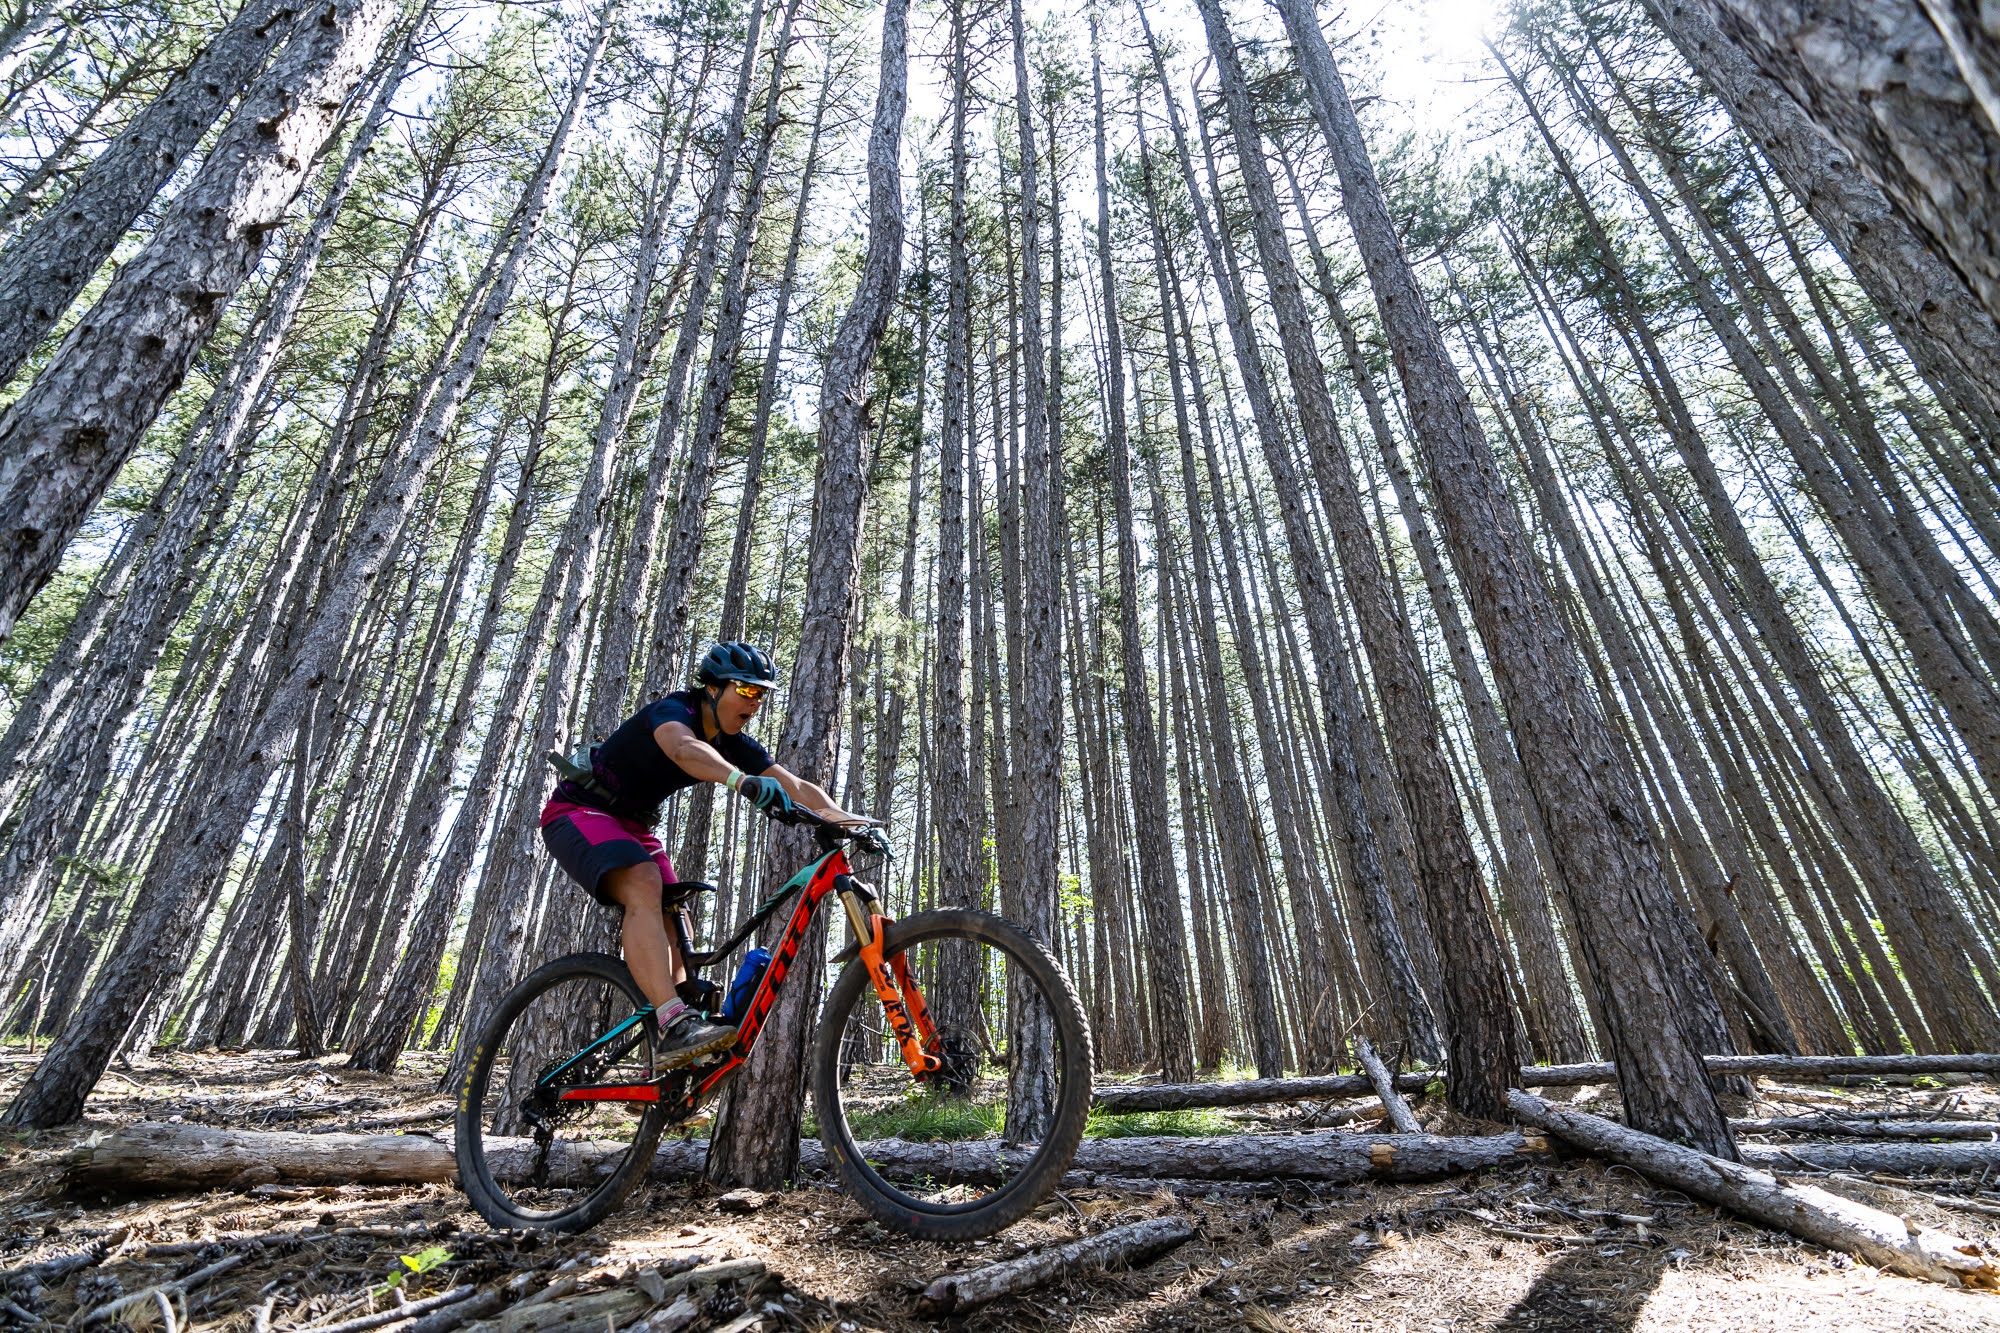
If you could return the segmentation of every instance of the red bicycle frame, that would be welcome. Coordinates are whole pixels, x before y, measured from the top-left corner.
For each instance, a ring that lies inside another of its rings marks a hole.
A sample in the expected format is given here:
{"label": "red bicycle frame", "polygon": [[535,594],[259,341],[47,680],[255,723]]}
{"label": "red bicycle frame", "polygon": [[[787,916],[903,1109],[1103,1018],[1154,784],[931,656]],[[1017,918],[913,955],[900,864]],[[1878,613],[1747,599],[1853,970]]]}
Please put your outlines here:
{"label": "red bicycle frame", "polygon": [[[802,892],[760,982],[738,1023],[738,1038],[722,1064],[706,1072],[681,1098],[678,1119],[691,1115],[712,1091],[728,1079],[748,1058],[817,915],[820,903],[831,893],[839,893],[860,943],[857,949],[893,1031],[905,1063],[920,1079],[941,1068],[943,1048],[922,996],[901,955],[885,960],[883,946],[890,921],[869,886],[854,877],[842,847],[834,846],[786,886],[787,893],[803,879]],[[659,1081],[640,1084],[580,1085],[562,1089],[557,1098],[567,1101],[657,1102],[663,1099]]]}

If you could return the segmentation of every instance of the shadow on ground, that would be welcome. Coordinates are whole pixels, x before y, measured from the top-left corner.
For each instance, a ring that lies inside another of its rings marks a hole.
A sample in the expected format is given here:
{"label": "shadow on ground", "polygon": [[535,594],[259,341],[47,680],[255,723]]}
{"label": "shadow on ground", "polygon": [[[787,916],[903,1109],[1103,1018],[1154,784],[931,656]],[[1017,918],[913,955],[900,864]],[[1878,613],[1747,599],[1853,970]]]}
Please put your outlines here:
{"label": "shadow on ground", "polygon": [[1496,1333],[1548,1333],[1555,1330],[1590,1330],[1594,1333],[1626,1333],[1637,1325],[1645,1304],[1659,1284],[1668,1259],[1662,1252],[1636,1247],[1576,1247],[1543,1269],[1529,1290],[1496,1325]]}

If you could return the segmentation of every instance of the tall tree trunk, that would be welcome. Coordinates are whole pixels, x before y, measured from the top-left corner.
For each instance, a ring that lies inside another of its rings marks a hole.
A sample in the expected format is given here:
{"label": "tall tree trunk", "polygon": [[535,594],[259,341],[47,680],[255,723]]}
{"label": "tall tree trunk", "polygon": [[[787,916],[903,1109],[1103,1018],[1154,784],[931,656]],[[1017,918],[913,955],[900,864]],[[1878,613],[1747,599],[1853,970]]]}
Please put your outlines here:
{"label": "tall tree trunk", "polygon": [[[731,103],[716,152],[714,174],[690,252],[694,256],[642,495],[638,501],[630,544],[602,636],[600,664],[587,717],[588,734],[595,739],[608,732],[624,714],[655,543],[663,511],[669,466],[682,423],[685,391],[714,280],[722,224],[734,194],[736,160],[744,141],[750,92],[757,66],[765,0],[751,0]],[[638,663],[642,673],[665,669],[655,662]]]}
{"label": "tall tree trunk", "polygon": [[[297,70],[282,77],[295,80],[331,53],[305,54],[316,46],[312,27],[326,22],[318,13],[301,24],[297,0],[247,0],[244,6],[92,163],[75,186],[0,254],[0,382],[11,380],[230,103],[257,78],[274,51],[298,30],[286,62]],[[222,208],[217,224],[247,241],[252,251],[243,272],[254,266],[266,228],[276,224],[310,167],[342,101],[373,55],[373,46],[355,47],[329,71],[333,78],[290,98],[263,84],[239,108],[231,136],[215,145],[208,160],[232,175],[244,167],[295,174],[297,182],[246,177],[239,190],[209,191],[197,208]],[[173,283],[213,300],[217,316],[238,281],[192,273]],[[277,124],[287,105],[302,109],[301,123],[256,151],[246,131],[263,122]],[[392,9],[373,5],[365,22],[386,22]],[[113,308],[92,316],[90,322],[118,327]],[[164,253],[203,242],[184,233]],[[256,211],[231,217],[230,201]]]}
{"label": "tall tree trunk", "polygon": [[1220,618],[1211,569],[1213,557],[1207,512],[1200,495],[1186,400],[1191,396],[1200,415],[1204,450],[1211,449],[1204,378],[1184,322],[1177,324],[1182,337],[1176,342],[1177,317],[1186,317],[1179,301],[1178,274],[1173,263],[1142,132],[1141,157],[1171,391],[1194,585],[1190,609],[1199,657],[1194,684],[1202,701],[1198,710],[1205,753],[1217,776],[1209,797],[1220,806],[1219,846],[1223,888],[1235,919],[1234,943],[1245,955],[1242,980],[1248,998],[1249,1050],[1261,1077],[1281,1076],[1284,1066],[1273,969],[1268,962],[1268,943],[1256,901],[1256,880],[1249,797],[1238,748],[1232,741],[1217,747],[1212,734],[1230,712],[1217,623]]}
{"label": "tall tree trunk", "polygon": [[[884,0],[878,93],[868,146],[869,231],[858,286],[829,346],[821,398],[819,464],[801,637],[792,674],[791,701],[776,758],[790,770],[816,780],[829,777],[836,741],[835,725],[846,678],[867,486],[865,444],[868,381],[897,290],[904,230],[899,157],[906,101],[907,0]],[[806,1055],[818,1006],[825,942],[823,931],[814,931],[791,969],[797,979],[770,1014],[738,1088],[711,1140],[706,1173],[715,1182],[769,1190],[791,1177],[795,1170],[806,1080]],[[795,829],[770,837],[766,864],[786,872],[809,856],[810,838]]]}
{"label": "tall tree trunk", "polygon": [[1106,128],[1097,21],[1091,18],[1100,297],[1103,310],[1108,431],[1104,446],[1109,459],[1117,535],[1120,664],[1123,683],[1120,700],[1131,782],[1142,923],[1151,964],[1149,977],[1157,1056],[1166,1082],[1187,1082],[1193,1078],[1192,1030],[1188,1011],[1185,939],[1168,830],[1164,763],[1154,726],[1140,617],[1141,599],[1124,392],[1125,360],[1112,255],[1113,237],[1105,138]]}
{"label": "tall tree trunk", "polygon": [[[708,519],[708,502],[724,425],[724,411],[735,380],[748,292],[750,263],[760,221],[771,154],[780,124],[785,78],[799,0],[787,0],[773,49],[771,74],[765,95],[763,122],[743,188],[741,209],[724,273],[696,421],[682,463],[681,484],[664,553],[661,578],[654,597],[656,611],[640,689],[641,698],[655,697],[677,676],[686,648],[691,595]],[[603,734],[617,724],[622,702],[604,697],[588,728],[592,735]]]}
{"label": "tall tree trunk", "polygon": [[[1520,1061],[1503,960],[1470,839],[1442,749],[1441,724],[1409,627],[1396,610],[1368,526],[1319,355],[1307,333],[1313,326],[1305,306],[1246,82],[1219,0],[1198,0],[1228,113],[1264,275],[1280,333],[1296,409],[1330,518],[1351,601],[1357,610],[1407,813],[1414,829],[1419,883],[1432,934],[1451,954],[1441,959],[1451,1101],[1463,1113],[1500,1120]],[[1309,624],[1331,622],[1331,600],[1323,579],[1300,576]],[[1279,487],[1290,483],[1272,458]]]}
{"label": "tall tree trunk", "polygon": [[[1014,117],[1018,131],[1021,208],[1020,288],[1022,395],[1021,537],[1022,695],[1012,702],[1018,742],[1012,769],[1013,794],[1018,804],[1019,894],[1012,908],[1018,925],[1053,952],[1058,937],[1059,809],[1062,775],[1059,697],[1061,690],[1059,513],[1061,480],[1060,442],[1053,437],[1043,304],[1040,152],[1036,137],[1027,59],[1028,34],[1020,0],[1009,0],[1014,76]],[[1055,1069],[1053,1015],[1036,1012],[1010,1014],[1020,1046],[1010,1077],[1008,1134],[1028,1143],[1039,1140],[1054,1111],[1055,1087],[1044,1077]]]}
{"label": "tall tree trunk", "polygon": [[282,831],[284,878],[289,949],[284,967],[299,1057],[312,1058],[325,1054],[324,1035],[312,980],[314,908],[306,893],[308,836],[308,795],[312,782],[313,767],[311,715],[307,714],[300,723]]}
{"label": "tall tree trunk", "polygon": [[[1372,933],[1395,996],[1399,1020],[1422,1058],[1442,1057],[1445,1048],[1391,900],[1382,839],[1366,791],[1360,751],[1369,722],[1344,647],[1344,635],[1326,592],[1318,542],[1305,517],[1303,487],[1293,473],[1289,486],[1281,480],[1277,489],[1290,553],[1301,580],[1317,579],[1320,594],[1307,609],[1316,619],[1312,632],[1332,759],[1331,780],[1347,839],[1348,862],[1368,911]],[[1179,165],[1211,269],[1220,288],[1230,339],[1263,454],[1281,478],[1292,466],[1280,434],[1277,413],[1221,218],[1212,219],[1196,179],[1177,101],[1166,87],[1164,62],[1141,5],[1139,12],[1162,93]],[[1189,367],[1197,364],[1191,337],[1182,319]],[[1192,467],[1183,444],[1184,466],[1191,480]]]}
{"label": "tall tree trunk", "polygon": [[[950,10],[951,149],[946,246],[947,288],[944,373],[942,383],[933,674],[934,703],[932,808],[938,848],[938,901],[941,906],[979,906],[982,889],[973,803],[974,760],[964,728],[978,729],[978,719],[969,715],[966,695],[967,607],[967,457],[972,445],[971,282],[967,235],[969,152],[966,136],[969,89],[967,19],[963,0],[952,0]],[[969,1023],[978,1006],[977,985],[969,967],[943,968],[937,984],[927,993],[944,1027]],[[983,515],[975,507],[971,522],[983,524]]]}
{"label": "tall tree trunk", "polygon": [[752,542],[761,494],[771,418],[776,403],[779,378],[812,188],[820,160],[821,137],[835,84],[835,70],[830,64],[823,75],[793,209],[793,218],[764,357],[744,476],[717,634],[723,640],[741,639],[746,632],[746,610]]}

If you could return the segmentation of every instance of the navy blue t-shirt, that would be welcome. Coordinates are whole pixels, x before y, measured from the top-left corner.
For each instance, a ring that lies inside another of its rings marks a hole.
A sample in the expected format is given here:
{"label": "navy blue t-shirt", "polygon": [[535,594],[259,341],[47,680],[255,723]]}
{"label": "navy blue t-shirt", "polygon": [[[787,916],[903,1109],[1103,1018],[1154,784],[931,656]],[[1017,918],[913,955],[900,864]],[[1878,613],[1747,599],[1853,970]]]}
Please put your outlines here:
{"label": "navy blue t-shirt", "polygon": [[[617,795],[616,813],[651,821],[661,803],[671,794],[700,782],[663,753],[654,735],[658,726],[677,721],[713,746],[724,758],[748,774],[760,775],[773,766],[774,760],[761,744],[748,734],[719,732],[712,740],[705,736],[701,716],[707,705],[697,690],[676,691],[650,704],[620,725],[595,751],[593,769],[598,781]],[[581,794],[561,790],[572,785],[564,782],[558,793],[573,797]],[[595,804],[585,796],[582,803]]]}

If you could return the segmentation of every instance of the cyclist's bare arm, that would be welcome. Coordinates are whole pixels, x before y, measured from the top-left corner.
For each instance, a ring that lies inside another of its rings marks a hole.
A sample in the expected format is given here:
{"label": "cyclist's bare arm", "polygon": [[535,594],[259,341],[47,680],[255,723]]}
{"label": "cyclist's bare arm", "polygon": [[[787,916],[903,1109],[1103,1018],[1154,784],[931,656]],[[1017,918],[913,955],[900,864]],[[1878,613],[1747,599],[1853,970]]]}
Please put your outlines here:
{"label": "cyclist's bare arm", "polygon": [[[712,746],[695,735],[691,728],[677,721],[661,723],[655,730],[656,742],[667,757],[691,776],[704,781],[723,782],[735,767]],[[758,776],[774,778],[794,802],[835,823],[848,824],[866,822],[866,818],[843,811],[822,788],[775,764]]]}
{"label": "cyclist's bare arm", "polygon": [[654,733],[656,743],[666,756],[690,776],[703,781],[723,782],[736,768],[711,745],[701,739],[685,723],[670,721],[657,726]]}

